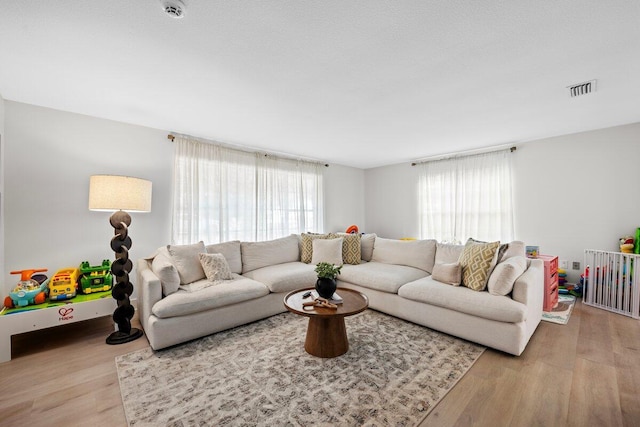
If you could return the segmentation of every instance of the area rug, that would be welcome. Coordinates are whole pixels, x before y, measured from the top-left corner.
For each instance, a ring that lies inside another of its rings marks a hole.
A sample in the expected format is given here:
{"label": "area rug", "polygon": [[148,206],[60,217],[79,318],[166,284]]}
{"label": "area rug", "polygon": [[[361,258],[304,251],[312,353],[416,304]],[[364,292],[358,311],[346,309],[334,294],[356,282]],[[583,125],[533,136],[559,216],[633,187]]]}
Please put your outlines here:
{"label": "area rug", "polygon": [[332,359],[322,359],[307,354],[303,348],[308,319],[291,313],[285,313],[254,323],[212,335],[180,346],[155,352],[149,348],[117,357],[116,364],[126,417],[130,426],[332,426],[414,426],[419,424],[483,353],[484,347],[367,309],[361,314],[345,319],[350,347],[346,354]]}
{"label": "area rug", "polygon": [[543,312],[542,320],[553,323],[562,324],[566,324],[569,320],[572,311],[576,301],[576,297],[572,295],[559,295],[558,303],[557,307],[552,310],[552,312]]}

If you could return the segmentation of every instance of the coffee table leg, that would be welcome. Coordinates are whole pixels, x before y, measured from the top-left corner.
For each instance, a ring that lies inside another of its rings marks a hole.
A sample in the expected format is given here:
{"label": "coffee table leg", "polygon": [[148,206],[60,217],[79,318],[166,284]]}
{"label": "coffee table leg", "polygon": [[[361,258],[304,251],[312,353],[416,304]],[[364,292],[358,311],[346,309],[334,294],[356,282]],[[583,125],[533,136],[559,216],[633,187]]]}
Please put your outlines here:
{"label": "coffee table leg", "polygon": [[309,320],[305,344],[305,350],[310,354],[318,357],[329,358],[340,356],[348,351],[348,342],[345,324],[344,317],[340,316],[323,317],[317,316],[312,316]]}

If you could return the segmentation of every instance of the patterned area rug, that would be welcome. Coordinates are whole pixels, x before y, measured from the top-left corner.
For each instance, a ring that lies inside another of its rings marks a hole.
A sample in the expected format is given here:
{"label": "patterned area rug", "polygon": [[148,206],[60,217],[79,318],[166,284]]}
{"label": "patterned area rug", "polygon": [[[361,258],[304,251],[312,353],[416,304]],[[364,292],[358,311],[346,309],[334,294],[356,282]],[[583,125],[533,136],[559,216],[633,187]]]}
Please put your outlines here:
{"label": "patterned area rug", "polygon": [[308,426],[312,425],[353,426],[415,426],[423,419],[468,370],[486,348],[371,310],[345,319],[351,348],[345,355],[332,359],[323,359],[308,355],[303,348],[308,319],[288,312],[254,323],[219,333],[176,347],[155,352],[149,348],[115,358],[127,421],[130,426]]}
{"label": "patterned area rug", "polygon": [[557,307],[550,312],[543,312],[542,316],[542,320],[553,323],[562,324],[566,324],[569,320],[572,311],[576,301],[576,297],[572,295],[559,295],[558,303]]}

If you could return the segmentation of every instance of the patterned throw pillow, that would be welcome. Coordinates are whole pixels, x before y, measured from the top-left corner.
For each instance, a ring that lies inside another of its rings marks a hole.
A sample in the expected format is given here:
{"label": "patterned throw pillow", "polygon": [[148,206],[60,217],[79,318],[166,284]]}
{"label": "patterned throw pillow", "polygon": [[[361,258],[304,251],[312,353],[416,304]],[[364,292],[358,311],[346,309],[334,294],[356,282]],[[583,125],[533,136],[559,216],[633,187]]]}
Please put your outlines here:
{"label": "patterned throw pillow", "polygon": [[199,259],[206,276],[208,280],[215,283],[220,281],[233,279],[233,277],[225,257],[221,254],[214,253],[213,254],[199,253]]}
{"label": "patterned throw pillow", "polygon": [[312,262],[313,246],[313,240],[318,239],[326,239],[330,238],[328,234],[319,234],[301,233],[301,247],[300,249],[301,261],[308,264]]}
{"label": "patterned throw pillow", "polygon": [[357,265],[361,263],[361,236],[358,234],[329,234],[329,238],[333,239],[338,238],[343,238],[342,255],[343,262],[346,264],[350,264]]}
{"label": "patterned throw pillow", "polygon": [[471,289],[478,291],[483,291],[486,287],[492,262],[500,245],[500,242],[484,243],[478,243],[469,238],[460,257],[459,262],[462,269],[462,284]]}

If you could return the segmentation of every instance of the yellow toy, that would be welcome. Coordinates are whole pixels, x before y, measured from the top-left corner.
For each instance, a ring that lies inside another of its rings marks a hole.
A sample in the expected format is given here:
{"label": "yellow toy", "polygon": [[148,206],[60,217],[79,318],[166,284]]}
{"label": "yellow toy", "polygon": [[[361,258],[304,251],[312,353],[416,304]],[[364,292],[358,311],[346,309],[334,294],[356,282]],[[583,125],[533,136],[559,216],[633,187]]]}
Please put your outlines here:
{"label": "yellow toy", "polygon": [[49,286],[49,299],[53,301],[58,300],[70,299],[76,296],[76,289],[79,272],[77,268],[66,268],[57,271],[50,281]]}

